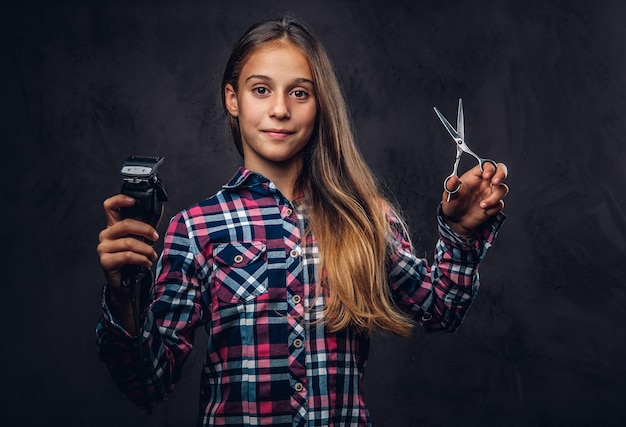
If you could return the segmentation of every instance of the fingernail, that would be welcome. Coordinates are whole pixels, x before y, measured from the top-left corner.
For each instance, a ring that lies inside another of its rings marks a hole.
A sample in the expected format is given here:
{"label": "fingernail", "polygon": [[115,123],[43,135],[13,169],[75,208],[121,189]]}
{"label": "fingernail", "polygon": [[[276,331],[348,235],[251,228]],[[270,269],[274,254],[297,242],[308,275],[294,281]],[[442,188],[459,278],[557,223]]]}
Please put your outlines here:
{"label": "fingernail", "polygon": [[481,202],[480,205],[481,208],[485,208],[487,207],[487,203],[483,202]]}

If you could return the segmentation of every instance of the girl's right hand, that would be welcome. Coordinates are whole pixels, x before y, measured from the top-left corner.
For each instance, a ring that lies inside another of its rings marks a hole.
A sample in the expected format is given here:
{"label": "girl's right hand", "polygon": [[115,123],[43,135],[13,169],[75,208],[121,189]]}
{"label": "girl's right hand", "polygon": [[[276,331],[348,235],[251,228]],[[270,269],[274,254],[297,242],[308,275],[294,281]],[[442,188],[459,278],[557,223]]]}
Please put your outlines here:
{"label": "girl's right hand", "polygon": [[100,232],[97,250],[102,268],[108,285],[116,290],[121,290],[121,275],[120,271],[123,266],[128,264],[139,265],[150,269],[159,256],[151,245],[132,236],[142,237],[155,242],[158,238],[158,232],[148,224],[134,219],[122,219],[120,208],[134,206],[134,199],[122,194],[118,194],[105,200],[103,204],[107,222],[107,227]]}

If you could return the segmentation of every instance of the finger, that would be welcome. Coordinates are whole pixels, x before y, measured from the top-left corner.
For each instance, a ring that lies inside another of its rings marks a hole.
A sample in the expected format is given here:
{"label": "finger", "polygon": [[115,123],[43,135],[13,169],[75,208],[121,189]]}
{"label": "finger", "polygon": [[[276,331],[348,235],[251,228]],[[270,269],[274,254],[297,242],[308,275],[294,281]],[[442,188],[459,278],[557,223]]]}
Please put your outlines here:
{"label": "finger", "polygon": [[114,224],[107,227],[106,229],[102,230],[99,236],[99,241],[112,240],[120,239],[131,235],[134,236],[142,237],[153,242],[158,241],[159,236],[156,230],[150,225],[141,221],[128,218],[114,223]]}
{"label": "finger", "polygon": [[101,256],[100,263],[103,270],[108,271],[117,271],[126,265],[135,265],[147,268],[151,268],[154,262],[147,257],[135,252],[128,251],[126,252],[106,253]]}
{"label": "finger", "polygon": [[499,200],[498,203],[495,204],[486,209],[483,210],[486,216],[492,216],[496,215],[504,209],[505,203],[503,200]]}
{"label": "finger", "polygon": [[458,191],[459,188],[461,184],[461,181],[459,177],[455,175],[452,175],[447,178],[445,182],[446,196],[447,198],[447,194],[450,193]]}
{"label": "finger", "polygon": [[135,203],[135,199],[122,194],[118,194],[109,198],[108,198],[103,202],[103,206],[105,213],[107,221],[107,225],[112,225],[122,219],[120,212],[120,208],[125,207],[132,207]]}
{"label": "finger", "polygon": [[480,207],[483,209],[492,209],[493,207],[500,206],[503,198],[508,194],[509,190],[508,186],[505,184],[498,184],[500,185],[491,186],[491,190],[489,196],[480,201]]}
{"label": "finger", "polygon": [[508,174],[508,170],[507,166],[503,163],[498,163],[498,166],[496,171],[492,179],[492,184],[496,185],[501,183],[507,178]]}
{"label": "finger", "polygon": [[97,251],[100,256],[106,253],[133,252],[147,257],[153,261],[157,259],[158,255],[152,245],[136,238],[132,237],[127,237],[114,240],[106,240],[99,243],[97,247]]}
{"label": "finger", "polygon": [[[486,162],[482,164],[482,168],[481,175],[483,179],[488,180],[492,178],[497,171],[497,169],[493,164],[489,162]],[[480,170],[480,166],[479,164],[479,168]]]}
{"label": "finger", "polygon": [[135,238],[129,237],[121,239],[104,241],[98,245],[97,249],[100,259],[102,267],[106,270],[117,269],[126,264],[134,264],[151,267],[153,262],[157,260],[158,256],[152,246]]}

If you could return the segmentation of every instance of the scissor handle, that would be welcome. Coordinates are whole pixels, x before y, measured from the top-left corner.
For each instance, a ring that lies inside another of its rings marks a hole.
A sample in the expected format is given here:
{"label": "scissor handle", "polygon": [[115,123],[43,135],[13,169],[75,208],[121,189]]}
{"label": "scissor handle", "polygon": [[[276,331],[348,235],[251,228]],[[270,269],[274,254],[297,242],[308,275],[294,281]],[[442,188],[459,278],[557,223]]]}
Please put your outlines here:
{"label": "scissor handle", "polygon": [[447,194],[447,200],[445,201],[449,202],[452,194],[453,194],[459,191],[462,183],[459,179],[459,181],[457,185],[453,190],[449,190],[447,186],[447,185],[449,181],[453,176],[457,176],[458,179],[458,176],[454,173],[450,175],[444,180],[443,186],[444,190]]}
{"label": "scissor handle", "polygon": [[494,160],[490,159],[487,159],[479,158],[476,160],[478,160],[481,172],[484,172],[484,169],[483,164],[488,163],[492,164],[493,165],[495,170],[497,170],[497,164]]}

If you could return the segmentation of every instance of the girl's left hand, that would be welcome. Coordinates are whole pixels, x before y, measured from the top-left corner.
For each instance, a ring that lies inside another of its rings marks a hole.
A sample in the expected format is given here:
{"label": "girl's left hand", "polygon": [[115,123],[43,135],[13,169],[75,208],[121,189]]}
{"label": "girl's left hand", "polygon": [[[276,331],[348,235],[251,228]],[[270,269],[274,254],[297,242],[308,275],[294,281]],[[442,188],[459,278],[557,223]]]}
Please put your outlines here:
{"label": "girl's left hand", "polygon": [[[476,228],[491,217],[498,214],[504,207],[503,199],[509,192],[508,186],[503,182],[506,178],[508,173],[506,165],[499,162],[494,174],[493,164],[485,163],[482,173],[478,165],[463,174],[460,178],[462,184],[458,192],[451,195],[449,203],[447,199],[449,194],[443,191],[443,212],[445,220],[456,233],[466,236],[470,236]],[[454,189],[458,184],[458,177],[452,177],[447,184],[449,189]]]}

